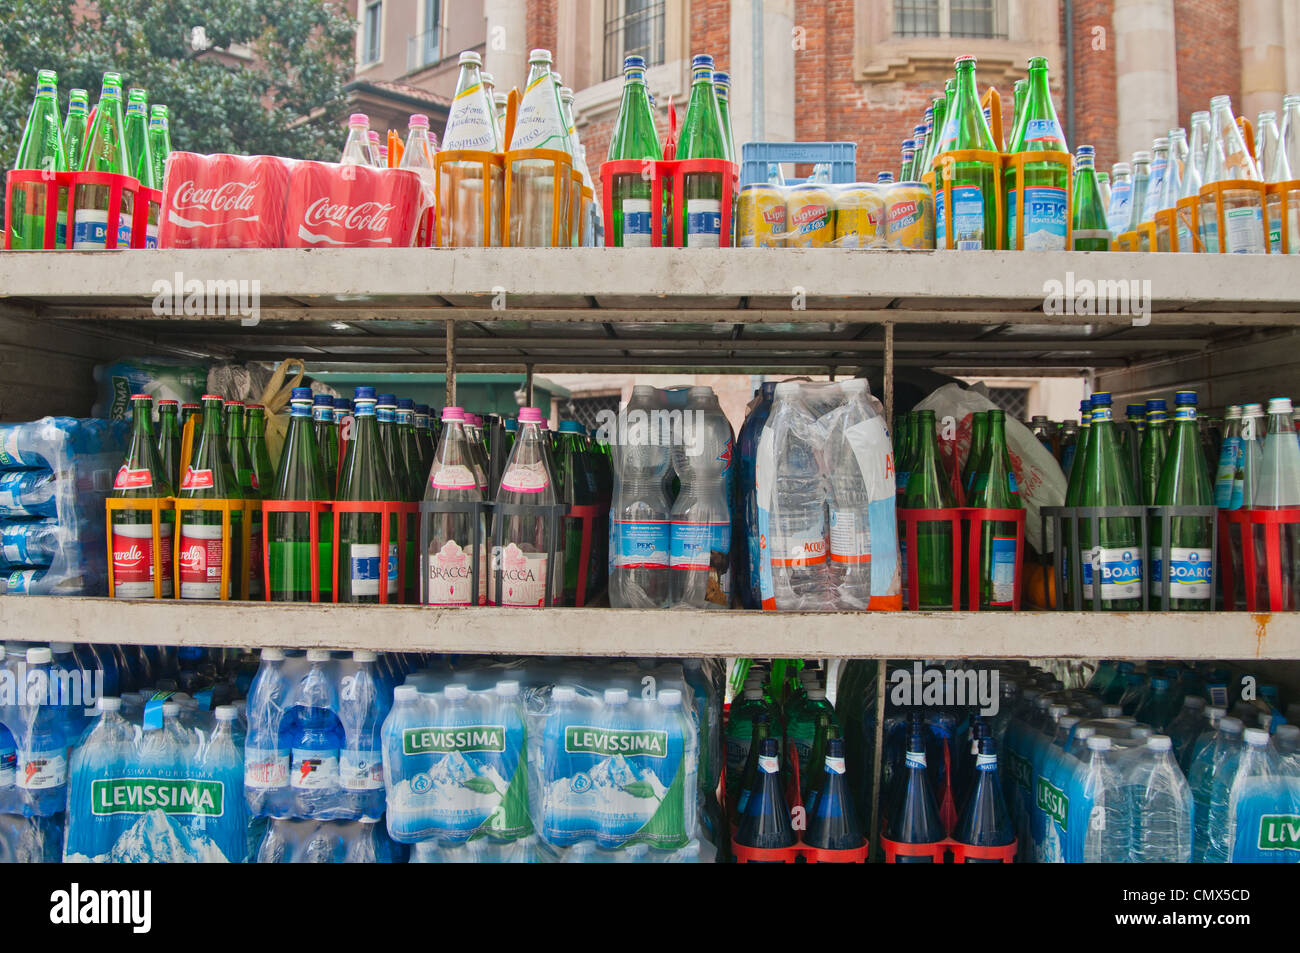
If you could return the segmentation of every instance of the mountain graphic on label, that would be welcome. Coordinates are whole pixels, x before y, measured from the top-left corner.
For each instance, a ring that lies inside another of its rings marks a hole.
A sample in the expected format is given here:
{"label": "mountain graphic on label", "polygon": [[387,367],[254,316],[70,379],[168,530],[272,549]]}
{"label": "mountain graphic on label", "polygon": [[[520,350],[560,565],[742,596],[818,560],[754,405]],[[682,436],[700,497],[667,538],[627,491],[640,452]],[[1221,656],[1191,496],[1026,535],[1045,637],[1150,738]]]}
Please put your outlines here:
{"label": "mountain graphic on label", "polygon": [[526,570],[528,563],[527,556],[516,544],[512,542],[505,547],[502,558],[502,565],[504,570]]}
{"label": "mountain graphic on label", "polygon": [[436,557],[437,566],[443,569],[452,569],[463,568],[469,560],[462,547],[454,540],[448,540],[439,551]]}

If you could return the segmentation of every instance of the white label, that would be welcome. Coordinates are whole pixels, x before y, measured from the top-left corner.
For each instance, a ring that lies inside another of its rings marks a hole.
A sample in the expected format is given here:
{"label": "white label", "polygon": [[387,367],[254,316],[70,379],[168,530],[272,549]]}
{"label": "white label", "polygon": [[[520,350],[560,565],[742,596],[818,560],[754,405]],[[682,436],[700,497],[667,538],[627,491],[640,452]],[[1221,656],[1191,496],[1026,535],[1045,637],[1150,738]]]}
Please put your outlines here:
{"label": "white label", "polygon": [[547,149],[566,151],[566,131],[560,115],[558,97],[549,75],[540,75],[526,89],[518,113],[510,146],[510,150]]}
{"label": "white label", "polygon": [[721,202],[717,199],[687,199],[687,218],[685,244],[689,247],[707,247],[716,248],[720,247],[721,229]]}
{"label": "white label", "polygon": [[448,465],[438,469],[432,474],[430,482],[434,488],[454,490],[467,489],[475,489],[478,485],[475,475],[468,467],[461,465]]}
{"label": "white label", "polygon": [[647,248],[652,246],[652,234],[651,203],[650,199],[627,198],[622,201],[623,221],[623,247]]}
{"label": "white label", "polygon": [[1264,235],[1262,221],[1262,210],[1252,206],[1229,208],[1224,210],[1226,249],[1228,253],[1238,253],[1261,254],[1265,253]]}
{"label": "white label", "polygon": [[868,563],[871,558],[870,553],[862,551],[858,545],[857,516],[853,511],[831,509],[830,514],[830,554],[832,563],[853,564]]}
{"label": "white label", "polygon": [[290,760],[288,753],[269,749],[246,748],[244,786],[256,790],[262,790],[286,787],[288,783]]}
{"label": "white label", "polygon": [[447,124],[442,150],[495,151],[495,135],[487,113],[487,102],[483,86],[477,82],[464,90],[454,99]]}
{"label": "white label", "polygon": [[502,592],[498,601],[504,606],[535,607],[544,605],[548,556],[544,553],[527,552],[510,542],[505,548],[493,547],[490,582],[494,588],[497,568],[502,570]]}
{"label": "white label", "polygon": [[313,790],[336,787],[339,782],[339,759],[336,752],[296,749],[292,751],[291,784],[294,789]]}
{"label": "white label", "polygon": [[67,783],[67,764],[65,752],[61,750],[56,751],[23,753],[19,754],[17,770],[17,787],[26,790],[43,790],[57,787]]}
{"label": "white label", "polygon": [[354,791],[373,790],[383,787],[381,755],[379,751],[369,750],[358,750],[354,751],[344,750],[341,755],[339,763],[340,778],[343,788]]}
{"label": "white label", "polygon": [[1083,592],[1085,599],[1091,599],[1093,594],[1092,581],[1095,573],[1100,572],[1102,578],[1101,589],[1101,598],[1105,600],[1141,598],[1142,574],[1142,552],[1136,547],[1108,549],[1097,547],[1082,557]]}
{"label": "white label", "polygon": [[[472,572],[472,548],[463,547],[455,540],[447,540],[440,549],[429,556],[426,601],[427,605],[453,606],[470,605],[473,585]],[[486,564],[486,547],[480,548],[479,587],[480,598],[486,591],[487,577]]]}

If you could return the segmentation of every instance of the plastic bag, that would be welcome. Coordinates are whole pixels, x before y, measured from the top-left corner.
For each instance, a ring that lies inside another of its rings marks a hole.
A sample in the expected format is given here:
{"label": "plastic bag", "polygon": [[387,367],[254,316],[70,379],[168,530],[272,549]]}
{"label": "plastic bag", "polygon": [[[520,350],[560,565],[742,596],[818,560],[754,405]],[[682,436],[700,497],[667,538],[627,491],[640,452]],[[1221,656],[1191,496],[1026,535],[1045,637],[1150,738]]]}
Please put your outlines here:
{"label": "plastic bag", "polygon": [[208,372],[206,364],[165,357],[145,356],[141,357],[124,357],[110,364],[95,366],[93,373],[94,380],[99,384],[98,398],[90,413],[95,417],[116,420],[130,420],[130,396],[137,393],[149,394],[156,400],[171,399],[183,403],[197,402],[204,392]]}
{"label": "plastic bag", "polygon": [[[1051,552],[1051,541],[1043,542],[1040,508],[1064,505],[1067,482],[1061,467],[1052,455],[1020,421],[1008,415],[1005,428],[1008,451],[1019,489],[1021,500],[1027,511],[1025,532],[1027,542],[1040,553]],[[934,410],[941,433],[948,428],[947,417],[955,423],[956,441],[939,441],[949,473],[960,470],[958,463],[969,452],[972,414],[998,408],[992,401],[977,391],[952,383],[940,387],[915,406],[914,410]]]}
{"label": "plastic bag", "polygon": [[[260,404],[266,408],[266,443],[272,463],[277,468],[288,426],[288,408],[292,388],[301,385],[306,367],[300,359],[285,359],[272,371],[259,364],[228,364],[214,365],[208,373],[207,384],[208,392],[222,395],[227,399]],[[334,393],[330,388],[320,388],[319,392]],[[290,373],[294,375],[286,384],[286,379]]]}

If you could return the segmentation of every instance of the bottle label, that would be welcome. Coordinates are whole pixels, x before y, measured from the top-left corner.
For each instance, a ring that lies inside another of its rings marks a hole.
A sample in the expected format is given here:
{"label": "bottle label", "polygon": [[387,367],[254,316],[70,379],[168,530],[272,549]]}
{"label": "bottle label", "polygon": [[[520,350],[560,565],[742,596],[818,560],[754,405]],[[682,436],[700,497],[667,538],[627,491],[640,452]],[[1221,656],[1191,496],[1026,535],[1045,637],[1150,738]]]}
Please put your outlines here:
{"label": "bottle label", "polygon": [[[352,594],[358,596],[378,596],[381,576],[380,557],[380,544],[352,544],[350,548],[350,576]],[[397,591],[398,561],[398,552],[396,544],[390,544],[386,570],[388,575],[387,591],[390,597],[395,596]]]}
{"label": "bottle label", "polygon": [[526,552],[513,542],[503,547],[494,547],[492,552],[491,585],[495,589],[496,572],[500,568],[502,579],[502,590],[497,601],[504,606],[527,607],[540,607],[545,605],[548,553]]}
{"label": "bottle label", "polygon": [[1045,140],[1065,141],[1059,122],[1056,118],[1035,118],[1026,120],[1025,138],[1026,142],[1035,142]]}
{"label": "bottle label", "polygon": [[771,563],[772,567],[811,567],[825,564],[827,556],[827,543],[824,523],[819,519],[816,525],[806,527],[801,531],[794,531],[783,539],[773,539]]}
{"label": "bottle label", "polygon": [[1102,600],[1141,598],[1142,564],[1139,551],[1135,548],[1097,548],[1082,557],[1083,594],[1086,600],[1092,598],[1094,572],[1099,570],[1101,579],[1101,596]]}
{"label": "bottle label", "polygon": [[504,473],[501,480],[500,489],[514,492],[531,493],[541,493],[551,484],[544,465],[538,464],[532,466],[520,465],[513,466]]}
{"label": "bottle label", "polygon": [[305,790],[316,790],[335,787],[339,785],[339,759],[336,753],[294,748],[292,752],[291,785],[294,789]]}
{"label": "bottle label", "polygon": [[1263,228],[1262,209],[1252,205],[1243,207],[1225,208],[1224,215],[1226,251],[1231,254],[1262,254],[1266,252]]}
{"label": "bottle label", "polygon": [[288,752],[248,747],[245,751],[245,766],[244,779],[245,787],[257,790],[262,790],[282,788],[288,785],[290,758]]}
{"label": "bottle label", "polygon": [[1131,213],[1130,209],[1131,201],[1131,182],[1121,182],[1112,184],[1110,205],[1107,214],[1107,225],[1113,235],[1118,235],[1127,230]]}
{"label": "bottle label", "polygon": [[1242,437],[1232,436],[1224,438],[1216,471],[1214,490],[1216,507],[1223,509],[1238,509],[1240,504],[1234,505],[1234,491],[1236,474],[1245,454]]}
{"label": "bottle label", "polygon": [[[152,523],[146,522],[130,524],[113,524],[113,538],[112,543],[115,595],[120,598],[152,598],[154,594],[154,559]],[[159,524],[161,579],[161,596],[171,598],[173,586],[173,524],[164,521]]]}
{"label": "bottle label", "polygon": [[625,198],[622,203],[623,215],[623,247],[649,248],[652,244],[651,200],[639,198]]}
{"label": "bottle label", "polygon": [[831,212],[827,205],[823,203],[814,203],[800,206],[795,210],[790,222],[795,235],[802,237],[810,236],[830,228],[831,224],[830,216]]}
{"label": "bottle label", "polygon": [[38,751],[19,754],[17,761],[17,787],[24,790],[46,790],[64,785],[67,780],[67,767],[66,752],[60,749],[52,751]]}
{"label": "bottle label", "polygon": [[[456,540],[450,539],[428,560],[428,573],[426,597],[426,605],[451,606],[469,605],[472,600],[472,548],[462,547]],[[480,551],[480,596],[486,591],[486,548]]]}
{"label": "bottle label", "polygon": [[1010,606],[1013,600],[1016,564],[1016,537],[993,536],[990,542],[990,571],[991,593],[990,604],[994,606]]}
{"label": "bottle label", "polygon": [[721,228],[721,200],[701,198],[695,199],[688,198],[685,243],[687,247],[707,247],[716,248],[720,247]]}
{"label": "bottle label", "polygon": [[220,525],[195,525],[182,523],[180,534],[180,598],[217,599],[221,597],[220,582],[223,554],[223,548]]}
{"label": "bottle label", "polygon": [[976,769],[982,771],[993,771],[997,769],[998,765],[998,758],[996,754],[989,754],[979,753],[976,759]]}
{"label": "bottle label", "polygon": [[[75,214],[72,249],[77,250],[104,250],[107,246],[108,216],[107,210],[88,208],[77,208]],[[130,216],[120,213],[117,234],[117,249],[129,249],[131,245],[132,228]]]}
{"label": "bottle label", "polygon": [[666,569],[670,567],[670,524],[666,521],[633,521],[613,520],[611,524],[613,569]]}
{"label": "bottle label", "polygon": [[345,790],[356,791],[376,790],[383,788],[383,774],[381,753],[377,750],[359,750],[343,750],[339,760],[339,770],[341,785]]}
{"label": "bottle label", "polygon": [[14,749],[0,751],[0,789],[14,785],[16,780],[17,764],[17,754]]}
{"label": "bottle label", "polygon": [[565,150],[565,131],[556,91],[550,83],[549,74],[542,73],[527,86],[519,110],[510,146],[511,150],[536,149],[548,149]]}
{"label": "bottle label", "polygon": [[[1024,250],[1064,250],[1066,245],[1067,217],[1067,195],[1065,189],[1045,187],[1031,187],[1025,189],[1026,200],[1024,211]],[[1012,188],[1008,193],[1006,214],[1009,247],[1015,247],[1017,218],[1018,191]]]}
{"label": "bottle label", "polygon": [[[952,203],[953,247],[958,250],[979,250],[985,248],[984,202],[981,188],[972,186],[951,187]],[[936,191],[935,208],[936,248],[947,248],[947,227],[945,205],[945,191],[941,189]]]}
{"label": "bottle label", "polygon": [[869,551],[863,551],[859,544],[858,521],[858,514],[850,510],[830,509],[830,558],[832,562],[851,565],[871,563],[871,555]]}
{"label": "bottle label", "polygon": [[704,571],[709,570],[714,560],[719,562],[719,572],[725,572],[729,561],[731,527],[729,522],[700,522],[675,520],[671,522],[670,537],[670,564],[672,569]]}
{"label": "bottle label", "polygon": [[[1181,599],[1210,600],[1212,585],[1212,564],[1211,551],[1206,548],[1171,547],[1170,582],[1171,586],[1170,599]],[[1163,556],[1161,547],[1153,547],[1151,551],[1152,581],[1152,590],[1158,597],[1163,581]]]}
{"label": "bottle label", "polygon": [[846,769],[845,760],[846,759],[828,756],[825,759],[825,772],[840,775],[845,774]]}
{"label": "bottle label", "polygon": [[213,471],[209,469],[196,469],[192,467],[188,467],[182,481],[181,490],[188,490],[209,489],[214,487]]}
{"label": "bottle label", "polygon": [[476,489],[478,484],[475,476],[470,468],[462,465],[446,465],[435,470],[430,478],[431,485],[436,489],[457,490]]}
{"label": "bottle label", "polygon": [[905,757],[905,768],[917,768],[924,769],[927,765],[926,755],[924,751],[907,751]]}
{"label": "bottle label", "polygon": [[758,762],[758,766],[761,771],[767,774],[776,774],[779,769],[779,762],[777,757],[760,755]]}
{"label": "bottle label", "polygon": [[125,463],[116,474],[113,486],[114,490],[135,489],[145,489],[153,486],[152,476],[149,468],[131,469]]}
{"label": "bottle label", "polygon": [[443,150],[463,150],[492,151],[495,147],[495,136],[487,111],[487,100],[481,83],[473,83],[456,95],[446,127],[447,133],[444,137]]}

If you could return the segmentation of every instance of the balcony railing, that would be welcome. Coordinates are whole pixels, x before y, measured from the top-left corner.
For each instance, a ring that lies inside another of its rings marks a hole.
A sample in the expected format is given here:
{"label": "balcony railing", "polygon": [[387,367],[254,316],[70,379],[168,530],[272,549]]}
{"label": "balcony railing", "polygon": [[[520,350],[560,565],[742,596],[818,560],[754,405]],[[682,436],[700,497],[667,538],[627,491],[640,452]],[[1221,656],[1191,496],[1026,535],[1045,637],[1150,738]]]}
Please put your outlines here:
{"label": "balcony railing", "polygon": [[438,63],[441,58],[440,40],[441,36],[441,28],[435,28],[420,34],[409,36],[408,41],[407,72],[413,72]]}

